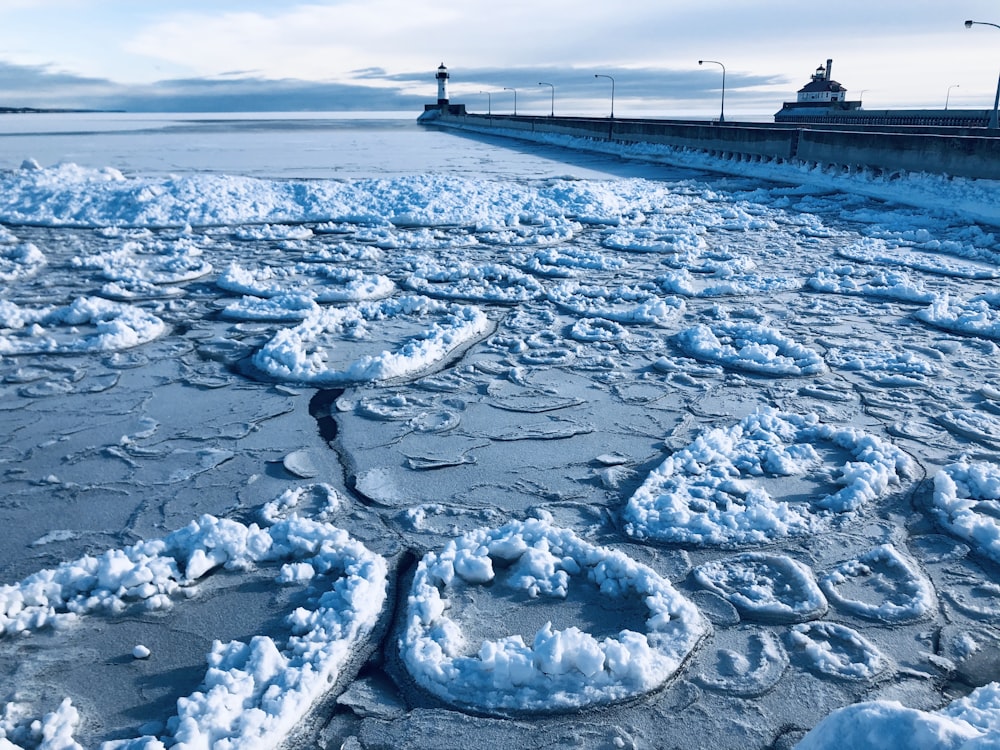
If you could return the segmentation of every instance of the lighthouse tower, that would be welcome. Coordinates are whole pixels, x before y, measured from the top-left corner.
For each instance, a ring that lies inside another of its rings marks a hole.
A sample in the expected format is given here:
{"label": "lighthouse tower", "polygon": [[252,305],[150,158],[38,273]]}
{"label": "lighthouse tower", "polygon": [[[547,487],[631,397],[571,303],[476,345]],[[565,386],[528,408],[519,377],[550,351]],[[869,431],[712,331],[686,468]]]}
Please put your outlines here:
{"label": "lighthouse tower", "polygon": [[451,104],[448,97],[447,85],[450,75],[445,65],[441,63],[436,72],[435,78],[437,82],[437,103],[424,105],[424,111],[418,118],[418,122],[429,123],[441,117],[466,116],[466,106],[462,104]]}
{"label": "lighthouse tower", "polygon": [[438,105],[443,107],[447,105],[449,101],[447,91],[447,81],[451,77],[443,61],[437,70],[436,77],[438,89],[437,100]]}

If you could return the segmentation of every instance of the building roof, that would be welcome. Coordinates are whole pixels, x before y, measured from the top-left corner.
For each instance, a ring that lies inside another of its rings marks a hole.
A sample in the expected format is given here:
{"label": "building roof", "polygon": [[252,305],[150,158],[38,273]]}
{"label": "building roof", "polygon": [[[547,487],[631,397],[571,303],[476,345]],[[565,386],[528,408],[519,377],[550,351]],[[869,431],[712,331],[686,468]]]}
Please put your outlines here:
{"label": "building roof", "polygon": [[798,91],[798,93],[812,93],[828,91],[838,92],[845,90],[840,83],[832,80],[815,78]]}

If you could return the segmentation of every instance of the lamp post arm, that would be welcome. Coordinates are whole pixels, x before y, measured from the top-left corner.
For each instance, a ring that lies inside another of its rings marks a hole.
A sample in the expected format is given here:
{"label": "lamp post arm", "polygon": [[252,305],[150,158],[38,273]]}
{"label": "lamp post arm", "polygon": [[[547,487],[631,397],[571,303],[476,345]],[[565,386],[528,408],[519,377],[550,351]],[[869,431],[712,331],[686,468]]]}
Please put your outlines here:
{"label": "lamp post arm", "polygon": [[513,98],[514,102],[513,115],[517,117],[517,89],[510,87],[504,87],[504,90],[509,90],[513,92]]}
{"label": "lamp post arm", "polygon": [[612,120],[614,117],[614,108],[615,86],[615,80],[612,76],[605,74],[594,74],[596,78],[608,78],[611,82],[611,109],[610,116]]}
{"label": "lamp post arm", "polygon": [[719,65],[722,70],[722,83],[721,102],[719,124],[724,123],[725,88],[726,84],[726,67],[722,62],[714,60],[698,60],[699,65],[706,63],[711,63]]}
{"label": "lamp post arm", "polygon": [[552,83],[542,82],[538,82],[538,85],[542,86],[546,86],[550,87],[551,93],[550,117],[554,117],[554,86]]}
{"label": "lamp post arm", "polygon": [[[998,82],[994,105],[988,121],[987,127],[991,129],[996,129],[1000,128],[1000,77],[998,77]],[[966,20],[964,24],[966,28],[971,28],[975,25],[982,25],[991,26],[1000,30],[1000,24],[995,23],[970,20]]]}

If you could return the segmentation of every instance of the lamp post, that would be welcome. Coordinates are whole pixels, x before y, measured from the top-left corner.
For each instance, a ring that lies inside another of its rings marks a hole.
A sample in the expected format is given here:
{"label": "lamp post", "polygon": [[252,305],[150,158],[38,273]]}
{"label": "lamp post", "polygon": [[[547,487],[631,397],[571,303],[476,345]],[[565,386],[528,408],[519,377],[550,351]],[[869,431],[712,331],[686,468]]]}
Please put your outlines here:
{"label": "lamp post", "polygon": [[711,60],[699,60],[697,64],[701,65],[706,62],[720,65],[722,69],[722,93],[720,115],[719,122],[724,124],[724,110],[726,69],[722,62]]}
{"label": "lamp post", "polygon": [[869,90],[865,89],[867,90],[861,90],[858,99],[860,103],[859,108],[863,108],[863,100],[864,94]]}
{"label": "lamp post", "polygon": [[612,76],[604,74],[594,74],[596,78],[607,78],[611,80],[611,109],[610,116],[612,120],[614,117],[614,100],[615,84],[615,80]]}
{"label": "lamp post", "polygon": [[946,100],[944,110],[948,110],[950,98],[950,93],[951,89],[956,88],[961,86],[959,84],[949,85],[946,95]]}
{"label": "lamp post", "polygon": [[[1000,77],[998,77],[998,85],[993,109],[988,122],[987,128],[998,129],[998,107],[1000,107]],[[1000,25],[989,22],[983,22],[971,20],[966,20],[964,24],[966,28],[972,28],[973,25],[985,25],[1000,29]]]}
{"label": "lamp post", "polygon": [[538,86],[539,85],[549,86],[551,90],[551,100],[550,117],[554,117],[554,85],[550,83],[542,82],[538,82]]}
{"label": "lamp post", "polygon": [[492,116],[491,115],[491,93],[489,92],[483,91],[478,92],[481,94],[486,94],[488,98],[488,115]]}
{"label": "lamp post", "polygon": [[516,88],[504,87],[504,90],[509,90],[513,92],[514,100],[514,106],[513,113],[515,117],[517,114],[517,92]]}

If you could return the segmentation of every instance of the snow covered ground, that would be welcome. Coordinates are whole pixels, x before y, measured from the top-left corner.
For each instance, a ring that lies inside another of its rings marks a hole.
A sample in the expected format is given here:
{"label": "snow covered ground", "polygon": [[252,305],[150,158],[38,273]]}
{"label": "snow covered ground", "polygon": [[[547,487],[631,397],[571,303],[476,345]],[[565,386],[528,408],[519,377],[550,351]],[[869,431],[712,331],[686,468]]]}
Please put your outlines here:
{"label": "snow covered ground", "polygon": [[0,464],[0,748],[314,747],[331,748],[720,748],[989,747],[1000,738],[1000,293],[1000,246],[984,206],[1000,204],[1000,185],[912,175],[773,174],[684,154],[682,168],[652,153],[603,154],[418,128],[410,119],[49,117],[11,116],[0,121]]}

